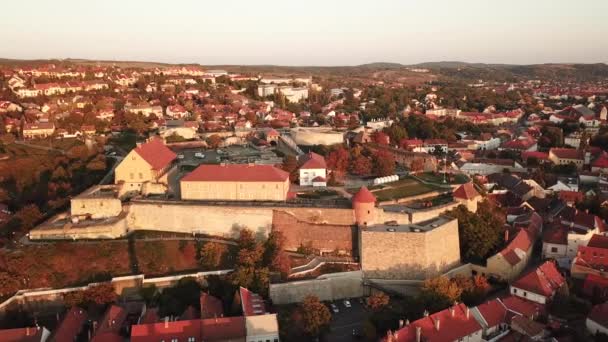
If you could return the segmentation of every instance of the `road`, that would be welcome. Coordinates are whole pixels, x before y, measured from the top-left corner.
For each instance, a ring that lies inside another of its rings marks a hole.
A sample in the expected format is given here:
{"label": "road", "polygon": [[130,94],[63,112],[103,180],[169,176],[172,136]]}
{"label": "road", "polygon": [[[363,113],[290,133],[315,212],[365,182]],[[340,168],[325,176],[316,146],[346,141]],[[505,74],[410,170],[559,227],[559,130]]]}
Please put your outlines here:
{"label": "road", "polygon": [[339,308],[339,312],[337,313],[332,312],[332,319],[330,327],[330,332],[326,337],[326,341],[339,342],[354,341],[353,330],[355,330],[360,333],[362,332],[362,327],[369,314],[361,303],[360,303],[358,298],[350,299],[351,307],[349,308],[345,307],[343,300],[334,301],[334,304]]}

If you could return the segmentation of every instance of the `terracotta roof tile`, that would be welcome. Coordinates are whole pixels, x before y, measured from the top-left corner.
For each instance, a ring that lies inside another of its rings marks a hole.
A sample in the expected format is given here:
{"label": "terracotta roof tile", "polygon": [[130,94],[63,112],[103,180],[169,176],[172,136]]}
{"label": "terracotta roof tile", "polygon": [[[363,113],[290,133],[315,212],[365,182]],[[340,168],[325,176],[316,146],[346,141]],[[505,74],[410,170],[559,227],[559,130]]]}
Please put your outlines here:
{"label": "terracotta roof tile", "polygon": [[230,182],[238,181],[243,182],[283,182],[289,178],[288,173],[271,165],[230,164],[226,165],[201,165],[180,180],[193,182],[197,181]]}
{"label": "terracotta roof tile", "polygon": [[353,202],[364,203],[375,203],[376,201],[376,197],[367,189],[368,188],[364,186],[360,188],[360,190],[353,196],[352,200]]}
{"label": "terracotta roof tile", "polygon": [[467,200],[476,198],[477,197],[481,195],[476,191],[472,182],[470,182],[462,185],[453,192],[453,197],[463,199],[467,199]]}
{"label": "terracotta roof tile", "polygon": [[164,168],[169,165],[172,161],[176,159],[177,155],[166,146],[164,144],[160,139],[154,138],[148,142],[141,145],[135,148],[135,152],[139,155],[155,170],[160,170]]}

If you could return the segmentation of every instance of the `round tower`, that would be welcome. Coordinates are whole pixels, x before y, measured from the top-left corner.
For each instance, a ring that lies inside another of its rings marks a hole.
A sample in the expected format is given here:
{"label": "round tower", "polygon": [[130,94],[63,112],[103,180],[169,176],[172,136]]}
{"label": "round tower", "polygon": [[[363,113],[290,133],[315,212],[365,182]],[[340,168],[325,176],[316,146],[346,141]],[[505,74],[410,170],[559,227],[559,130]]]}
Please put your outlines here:
{"label": "round tower", "polygon": [[375,223],[375,205],[376,199],[374,195],[364,186],[353,196],[352,201],[353,208],[355,216],[355,221],[357,225],[362,227],[372,225]]}

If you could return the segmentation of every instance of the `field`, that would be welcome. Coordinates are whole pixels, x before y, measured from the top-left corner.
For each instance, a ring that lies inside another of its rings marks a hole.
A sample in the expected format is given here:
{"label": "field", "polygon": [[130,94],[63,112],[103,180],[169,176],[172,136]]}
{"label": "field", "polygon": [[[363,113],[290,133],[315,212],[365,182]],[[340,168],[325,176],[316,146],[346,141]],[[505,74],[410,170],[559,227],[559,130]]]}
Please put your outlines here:
{"label": "field", "polygon": [[386,184],[383,189],[379,190],[373,191],[373,193],[379,201],[384,201],[397,199],[412,196],[418,195],[430,192],[436,190],[436,188],[432,186],[424,184],[413,179],[408,178],[392,183]]}

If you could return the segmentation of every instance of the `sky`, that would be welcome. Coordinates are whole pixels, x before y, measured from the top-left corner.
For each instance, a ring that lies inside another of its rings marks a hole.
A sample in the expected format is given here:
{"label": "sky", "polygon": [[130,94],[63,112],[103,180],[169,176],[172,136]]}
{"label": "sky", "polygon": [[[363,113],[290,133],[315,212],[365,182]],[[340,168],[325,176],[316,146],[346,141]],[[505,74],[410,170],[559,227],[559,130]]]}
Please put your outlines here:
{"label": "sky", "polygon": [[373,62],[393,62],[407,64],[435,61],[454,61],[519,64],[554,63],[585,63],[608,62],[608,0],[347,0],[163,0],[2,0],[3,17],[0,21],[0,58],[36,59],[57,58],[81,58],[101,60],[130,60],[175,63],[199,63],[205,65],[247,64],[304,65],[356,65]]}

